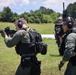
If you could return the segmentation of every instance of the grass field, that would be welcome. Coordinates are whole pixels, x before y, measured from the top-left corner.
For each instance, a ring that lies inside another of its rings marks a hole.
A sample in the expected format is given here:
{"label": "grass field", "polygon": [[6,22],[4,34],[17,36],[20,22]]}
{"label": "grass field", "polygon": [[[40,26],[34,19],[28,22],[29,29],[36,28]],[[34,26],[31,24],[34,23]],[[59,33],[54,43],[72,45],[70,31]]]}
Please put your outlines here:
{"label": "grass field", "polygon": [[[29,27],[36,29],[39,33],[44,34],[53,34],[54,32],[54,24],[49,24],[51,23],[47,24],[28,24]],[[15,27],[13,23],[6,23],[0,22],[0,29],[3,29],[8,26],[12,29],[16,28]]]}
{"label": "grass field", "polygon": [[[42,61],[41,70],[41,75],[63,75],[65,69],[66,63],[60,72],[58,69],[58,65],[60,60],[61,60],[61,56],[58,56],[58,47],[57,49],[56,41],[53,39],[48,39],[44,38],[44,40],[43,38],[44,42],[48,44],[48,50],[46,55],[37,54],[39,55],[37,55],[38,59]],[[0,35],[0,75],[15,75],[15,72],[19,63],[20,63],[20,56],[16,54],[15,49],[14,51],[14,47],[12,48],[7,48],[2,37]],[[49,34],[53,33],[53,31],[54,25],[52,24],[47,24],[43,25],[45,24],[37,25],[33,24],[29,24],[30,27],[35,28],[41,33]],[[7,25],[8,27],[9,25],[13,30],[14,26],[13,24],[10,25],[10,23],[0,23],[0,29],[2,29],[6,27]]]}

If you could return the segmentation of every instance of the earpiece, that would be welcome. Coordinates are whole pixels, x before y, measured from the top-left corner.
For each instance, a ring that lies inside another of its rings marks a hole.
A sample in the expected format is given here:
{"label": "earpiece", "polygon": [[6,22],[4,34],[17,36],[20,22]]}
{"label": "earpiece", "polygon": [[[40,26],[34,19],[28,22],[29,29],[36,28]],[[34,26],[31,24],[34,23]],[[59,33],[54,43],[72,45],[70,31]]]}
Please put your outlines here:
{"label": "earpiece", "polygon": [[18,21],[18,27],[21,28],[22,28],[22,24],[23,25],[20,19]]}
{"label": "earpiece", "polygon": [[68,28],[72,28],[74,23],[73,22],[71,17],[68,17],[67,20],[67,24]]}
{"label": "earpiece", "polygon": [[68,21],[67,24],[68,28],[72,28],[73,27],[73,23],[70,21]]}

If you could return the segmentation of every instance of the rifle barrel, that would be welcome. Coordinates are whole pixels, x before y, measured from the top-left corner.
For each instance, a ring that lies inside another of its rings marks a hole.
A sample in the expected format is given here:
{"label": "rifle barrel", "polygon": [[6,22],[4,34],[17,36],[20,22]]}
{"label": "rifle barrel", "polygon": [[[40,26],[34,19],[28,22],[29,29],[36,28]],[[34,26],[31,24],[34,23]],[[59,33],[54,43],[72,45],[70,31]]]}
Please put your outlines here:
{"label": "rifle barrel", "polygon": [[63,1],[63,12],[65,9],[65,5]]}

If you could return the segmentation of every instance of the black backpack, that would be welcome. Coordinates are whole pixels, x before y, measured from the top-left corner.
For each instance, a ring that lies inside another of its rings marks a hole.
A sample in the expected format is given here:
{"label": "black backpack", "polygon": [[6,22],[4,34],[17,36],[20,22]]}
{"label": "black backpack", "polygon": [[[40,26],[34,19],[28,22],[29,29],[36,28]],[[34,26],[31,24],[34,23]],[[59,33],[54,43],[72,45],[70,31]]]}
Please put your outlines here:
{"label": "black backpack", "polygon": [[37,53],[40,53],[44,55],[47,53],[47,44],[43,42],[41,34],[39,33],[34,29],[29,29],[28,34],[29,32],[31,42],[30,45],[31,48],[34,44],[36,48],[35,48]]}

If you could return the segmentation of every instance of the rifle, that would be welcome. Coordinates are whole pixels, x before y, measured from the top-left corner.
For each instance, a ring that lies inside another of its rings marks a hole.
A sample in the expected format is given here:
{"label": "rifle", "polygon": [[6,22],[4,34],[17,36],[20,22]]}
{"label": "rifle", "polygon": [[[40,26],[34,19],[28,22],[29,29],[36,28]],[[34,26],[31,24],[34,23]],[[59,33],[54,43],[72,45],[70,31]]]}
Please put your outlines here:
{"label": "rifle", "polygon": [[63,21],[65,17],[66,19],[68,16],[67,10],[65,8],[65,3],[63,1],[63,16],[62,14],[63,18]]}
{"label": "rifle", "polygon": [[8,36],[11,35],[9,36],[13,36],[16,31],[14,30],[10,30],[10,27],[6,27],[6,28],[3,29],[5,30],[1,30],[0,29],[0,33],[4,33],[2,32],[5,31]]}

